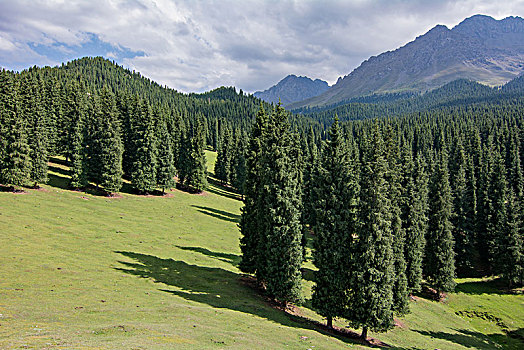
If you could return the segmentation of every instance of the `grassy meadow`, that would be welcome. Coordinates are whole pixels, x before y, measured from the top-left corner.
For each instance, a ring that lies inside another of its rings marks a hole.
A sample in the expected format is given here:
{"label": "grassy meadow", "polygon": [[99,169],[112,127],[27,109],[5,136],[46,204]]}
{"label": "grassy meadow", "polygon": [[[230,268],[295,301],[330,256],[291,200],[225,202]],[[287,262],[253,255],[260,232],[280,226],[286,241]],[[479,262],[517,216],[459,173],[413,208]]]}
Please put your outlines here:
{"label": "grassy meadow", "polygon": [[[304,292],[307,301],[291,315],[273,307],[253,288],[249,280],[236,268],[240,260],[238,223],[241,204],[237,196],[212,182],[208,190],[200,196],[172,189],[167,196],[142,196],[126,193],[127,185],[118,199],[67,190],[67,169],[58,158],[51,163],[49,184],[23,194],[0,192],[0,349],[328,349],[367,348],[355,340],[328,332],[314,322],[323,320],[308,307],[313,269],[310,259],[305,264]],[[501,291],[496,280],[458,279],[457,291],[440,303],[416,296],[410,303],[411,313],[397,321],[398,327],[385,334],[369,334],[395,349],[524,349],[524,296]],[[208,166],[212,169],[216,155],[208,151]]]}

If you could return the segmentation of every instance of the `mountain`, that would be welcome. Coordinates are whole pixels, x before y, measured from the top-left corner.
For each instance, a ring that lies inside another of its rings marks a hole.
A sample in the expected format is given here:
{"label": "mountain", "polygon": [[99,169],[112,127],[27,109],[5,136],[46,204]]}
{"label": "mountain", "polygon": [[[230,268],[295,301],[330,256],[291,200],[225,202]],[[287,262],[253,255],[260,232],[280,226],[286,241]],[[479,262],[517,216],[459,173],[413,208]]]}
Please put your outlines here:
{"label": "mountain", "polygon": [[488,16],[476,15],[466,19],[452,29],[439,25],[399,49],[374,56],[365,61],[348,75],[338,80],[336,84],[323,94],[289,106],[291,108],[336,104],[356,97],[391,92],[401,92],[405,91],[424,92],[458,79],[466,79],[492,86],[501,85],[516,77],[524,71],[524,19],[517,17],[508,17],[502,20],[496,20]]}
{"label": "mountain", "polygon": [[254,96],[270,103],[278,103],[279,98],[284,106],[288,105],[294,102],[301,101],[321,94],[330,88],[329,87],[328,83],[319,79],[313,80],[307,77],[293,75],[289,75],[267,90],[254,92]]}

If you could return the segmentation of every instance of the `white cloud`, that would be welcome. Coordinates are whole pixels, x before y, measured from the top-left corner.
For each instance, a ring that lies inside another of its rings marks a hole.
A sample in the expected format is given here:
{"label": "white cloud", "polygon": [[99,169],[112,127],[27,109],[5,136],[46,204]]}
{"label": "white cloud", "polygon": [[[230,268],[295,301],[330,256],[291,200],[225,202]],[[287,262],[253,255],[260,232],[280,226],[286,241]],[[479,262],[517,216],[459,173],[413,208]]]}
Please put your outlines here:
{"label": "white cloud", "polygon": [[0,35],[0,50],[3,51],[7,51],[11,52],[15,50],[16,50],[17,46],[13,43],[7,38],[2,35]]}
{"label": "white cloud", "polygon": [[[28,1],[0,0],[0,52],[0,65],[45,64],[51,60],[35,53],[27,43],[68,47],[85,45],[91,38],[85,33],[93,33],[115,47],[145,52],[144,56],[123,59],[122,63],[161,83],[182,91],[203,91],[223,85],[234,85],[247,91],[265,89],[288,74],[305,75],[334,83],[338,77],[347,74],[369,56],[397,48],[438,24],[453,26],[466,17],[479,13],[490,15],[498,19],[511,15],[524,16],[524,0],[497,2],[484,0],[444,1],[369,0],[347,1],[290,1],[189,0],[183,1],[159,0]],[[8,48],[16,51],[16,57],[7,58]],[[105,51],[99,53],[108,57],[111,52]]]}

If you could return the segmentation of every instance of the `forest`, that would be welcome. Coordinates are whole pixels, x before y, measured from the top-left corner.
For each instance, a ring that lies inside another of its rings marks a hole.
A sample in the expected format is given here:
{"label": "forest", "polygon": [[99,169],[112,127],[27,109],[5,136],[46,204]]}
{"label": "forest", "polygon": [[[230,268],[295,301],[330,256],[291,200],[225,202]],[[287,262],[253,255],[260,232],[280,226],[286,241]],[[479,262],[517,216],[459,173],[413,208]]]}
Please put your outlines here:
{"label": "forest", "polygon": [[394,316],[409,313],[408,298],[425,287],[433,290],[436,299],[454,290],[456,276],[500,276],[510,289],[524,282],[524,174],[524,101],[523,76],[496,90],[466,81],[458,81],[420,96],[402,95],[385,98],[372,97],[319,110],[290,113],[278,104],[272,106],[233,88],[222,88],[203,94],[180,94],[101,58],[83,58],[58,67],[32,68],[19,73],[0,71],[0,184],[15,192],[47,182],[47,163],[51,156],[64,156],[70,168],[70,188],[81,190],[91,187],[109,196],[118,193],[126,180],[138,194],[160,193],[174,185],[191,192],[205,191],[207,181],[205,148],[218,151],[215,173],[217,179],[243,196],[244,204],[240,221],[241,271],[254,276],[266,295],[282,305],[302,302],[302,268],[308,241],[313,241],[312,259],[316,268],[312,304],[330,328],[334,318],[345,319],[353,328],[361,328],[365,339],[368,331],[381,332],[392,329]]}

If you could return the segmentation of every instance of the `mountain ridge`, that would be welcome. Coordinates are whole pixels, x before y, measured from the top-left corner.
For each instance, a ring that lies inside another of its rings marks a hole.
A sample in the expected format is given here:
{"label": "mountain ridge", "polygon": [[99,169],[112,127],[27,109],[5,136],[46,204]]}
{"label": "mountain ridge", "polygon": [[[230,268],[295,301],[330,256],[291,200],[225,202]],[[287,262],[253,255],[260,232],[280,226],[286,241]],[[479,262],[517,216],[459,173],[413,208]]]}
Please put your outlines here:
{"label": "mountain ridge", "polygon": [[329,105],[356,97],[379,93],[408,91],[423,92],[442,86],[451,81],[459,79],[467,79],[491,86],[501,85],[516,77],[524,71],[524,19],[514,16],[499,20],[483,15],[477,15],[467,18],[451,29],[443,25],[437,25],[424,34],[417,37],[412,41],[399,48],[371,57],[363,62],[349,74],[341,78],[326,92],[318,96],[290,105],[290,109],[308,106]]}
{"label": "mountain ridge", "polygon": [[297,76],[292,73],[281,80],[275,85],[263,91],[258,91],[253,94],[254,96],[263,100],[269,103],[278,103],[279,99],[283,105],[286,106],[292,103],[316,96],[328,90],[329,86],[327,82],[319,79],[314,80],[305,76]]}

